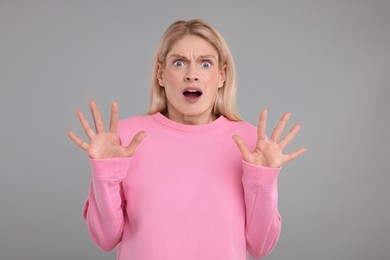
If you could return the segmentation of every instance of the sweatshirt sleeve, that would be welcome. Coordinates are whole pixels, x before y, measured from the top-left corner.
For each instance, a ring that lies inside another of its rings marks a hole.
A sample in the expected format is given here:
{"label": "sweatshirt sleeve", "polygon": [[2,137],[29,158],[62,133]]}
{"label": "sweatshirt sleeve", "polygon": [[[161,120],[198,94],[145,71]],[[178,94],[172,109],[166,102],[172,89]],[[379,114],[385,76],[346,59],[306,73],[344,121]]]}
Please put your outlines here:
{"label": "sweatshirt sleeve", "polygon": [[281,229],[281,218],[278,209],[278,198],[277,177],[281,168],[270,168],[261,166],[253,165],[243,161],[243,175],[242,180],[244,189],[246,210],[246,240],[247,250],[254,258],[260,258],[269,255],[278,241]]}
{"label": "sweatshirt sleeve", "polygon": [[126,176],[131,159],[131,158],[95,159],[90,159],[92,174],[88,198],[84,206],[83,212],[83,216],[87,223],[88,230],[92,240],[96,245],[105,251],[111,251],[121,240],[124,223],[124,201],[121,188],[121,182]]}

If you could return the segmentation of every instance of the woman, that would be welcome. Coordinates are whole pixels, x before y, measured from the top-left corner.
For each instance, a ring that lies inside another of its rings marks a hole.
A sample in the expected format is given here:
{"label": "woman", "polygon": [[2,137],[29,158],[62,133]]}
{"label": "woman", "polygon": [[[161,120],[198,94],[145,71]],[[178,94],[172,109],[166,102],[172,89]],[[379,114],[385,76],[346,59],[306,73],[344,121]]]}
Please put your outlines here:
{"label": "woman", "polygon": [[277,206],[277,176],[283,164],[304,153],[304,147],[288,155],[281,153],[299,131],[299,125],[294,126],[285,137],[280,137],[291,113],[284,114],[269,139],[266,135],[267,110],[262,110],[257,128],[241,120],[235,109],[235,73],[233,60],[227,45],[216,29],[203,20],[173,22],[162,37],[155,60],[152,79],[151,106],[148,115],[133,117],[118,121],[118,107],[116,103],[112,104],[109,132],[105,132],[102,119],[96,104],[91,100],[90,105],[97,133],[91,129],[82,112],[76,113],[90,141],[86,143],[72,132],[67,133],[72,141],[87,152],[91,162],[92,174],[89,197],[85,205],[83,215],[86,220],[92,240],[104,250],[108,251],[118,246],[117,259],[123,260],[156,259],[202,259],[247,260],[247,252],[257,258],[268,255],[277,243],[281,227],[281,221]]}

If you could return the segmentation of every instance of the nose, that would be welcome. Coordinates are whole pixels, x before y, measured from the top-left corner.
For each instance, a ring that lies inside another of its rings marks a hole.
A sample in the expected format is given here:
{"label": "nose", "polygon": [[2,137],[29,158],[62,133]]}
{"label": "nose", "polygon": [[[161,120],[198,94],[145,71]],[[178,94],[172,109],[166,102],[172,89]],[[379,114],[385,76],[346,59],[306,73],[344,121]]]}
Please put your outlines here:
{"label": "nose", "polygon": [[194,81],[198,81],[199,79],[198,75],[195,70],[191,65],[187,72],[185,76],[185,81],[190,82]]}
{"label": "nose", "polygon": [[200,79],[196,76],[187,75],[185,78],[185,80],[190,82],[193,81],[197,81]]}

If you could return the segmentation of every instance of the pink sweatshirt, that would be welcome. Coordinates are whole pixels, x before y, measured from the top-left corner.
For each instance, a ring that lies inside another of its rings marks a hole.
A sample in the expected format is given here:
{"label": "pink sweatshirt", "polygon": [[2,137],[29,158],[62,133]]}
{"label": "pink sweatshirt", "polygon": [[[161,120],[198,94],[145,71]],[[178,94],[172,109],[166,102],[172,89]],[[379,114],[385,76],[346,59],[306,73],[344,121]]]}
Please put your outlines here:
{"label": "pink sweatshirt", "polygon": [[233,122],[222,116],[207,125],[187,125],[176,123],[159,114],[133,117],[119,121],[119,134],[122,145],[128,145],[137,132],[144,130],[147,134],[132,157],[95,160],[91,160],[92,174],[89,196],[84,208],[83,215],[87,222],[90,235],[95,244],[107,252],[117,246],[117,260],[173,260],[177,259],[196,260],[246,260],[248,251],[255,258],[268,255],[277,243],[281,228],[281,220],[277,207],[277,178],[280,168],[270,168],[249,164],[243,161],[241,154],[232,138],[233,133],[242,136],[252,150],[257,140],[256,128],[245,122]]}

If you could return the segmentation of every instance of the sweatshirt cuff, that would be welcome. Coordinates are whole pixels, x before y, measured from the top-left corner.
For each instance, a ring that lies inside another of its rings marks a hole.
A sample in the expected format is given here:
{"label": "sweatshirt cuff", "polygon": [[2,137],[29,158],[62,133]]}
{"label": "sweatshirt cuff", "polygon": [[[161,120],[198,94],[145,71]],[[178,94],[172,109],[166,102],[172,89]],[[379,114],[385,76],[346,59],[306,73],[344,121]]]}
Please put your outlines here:
{"label": "sweatshirt cuff", "polygon": [[263,187],[270,187],[277,183],[277,177],[282,167],[278,168],[274,168],[251,164],[243,160],[243,175],[242,179],[243,183],[254,186]]}
{"label": "sweatshirt cuff", "polygon": [[96,180],[109,181],[122,181],[126,176],[132,157],[117,157],[119,158],[101,159],[89,159],[90,161],[92,173],[92,178]]}

